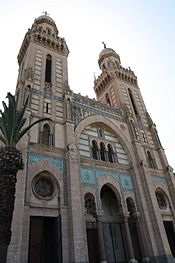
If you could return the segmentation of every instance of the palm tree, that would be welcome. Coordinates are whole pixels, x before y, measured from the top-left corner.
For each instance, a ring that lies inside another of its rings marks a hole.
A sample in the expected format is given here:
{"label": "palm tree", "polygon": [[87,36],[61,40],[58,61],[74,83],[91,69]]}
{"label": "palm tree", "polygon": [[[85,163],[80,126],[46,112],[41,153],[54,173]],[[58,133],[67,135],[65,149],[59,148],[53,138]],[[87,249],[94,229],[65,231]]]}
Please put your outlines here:
{"label": "palm tree", "polygon": [[41,121],[50,120],[49,118],[42,118],[25,127],[26,119],[24,116],[28,102],[29,97],[26,100],[23,107],[21,109],[17,109],[17,103],[14,96],[10,93],[7,94],[8,101],[8,105],[4,102],[2,102],[4,110],[3,113],[0,109],[0,141],[4,143],[4,147],[0,148],[0,263],[6,263],[7,249],[11,239],[11,225],[13,213],[15,197],[16,183],[17,172],[23,169],[24,165],[23,163],[22,154],[16,147],[16,145],[26,132],[33,126]]}

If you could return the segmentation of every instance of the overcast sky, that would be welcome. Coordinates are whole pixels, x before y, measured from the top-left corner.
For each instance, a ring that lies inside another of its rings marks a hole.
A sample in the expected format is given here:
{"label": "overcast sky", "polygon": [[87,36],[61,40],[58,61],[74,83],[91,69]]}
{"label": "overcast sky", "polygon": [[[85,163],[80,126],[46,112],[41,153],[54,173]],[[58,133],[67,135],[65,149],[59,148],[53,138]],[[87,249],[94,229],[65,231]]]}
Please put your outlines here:
{"label": "overcast sky", "polygon": [[96,96],[93,91],[93,83],[94,73],[98,76],[100,72],[98,66],[97,60],[100,52],[103,48],[102,42],[104,41],[108,47],[113,48],[120,56],[122,65],[127,68],[129,65],[137,76],[140,89],[148,110],[153,120],[156,124],[162,144],[165,149],[170,165],[175,168],[175,149],[174,145],[175,121],[175,108],[174,104],[175,98],[175,86],[174,82],[175,72],[175,0],[109,0],[97,0],[75,1],[67,0],[62,1],[56,0],[29,1],[13,0],[0,1],[1,13],[0,19],[1,29],[1,39],[0,43],[1,57],[0,69],[1,75],[1,83],[0,102],[4,99],[8,91],[15,93],[16,82],[18,71],[17,56],[21,43],[28,28],[30,28],[35,18],[41,15],[43,11],[47,11],[57,24],[60,36],[65,38],[70,51],[68,62],[70,88],[75,92],[79,92],[83,95],[87,95],[92,98]]}

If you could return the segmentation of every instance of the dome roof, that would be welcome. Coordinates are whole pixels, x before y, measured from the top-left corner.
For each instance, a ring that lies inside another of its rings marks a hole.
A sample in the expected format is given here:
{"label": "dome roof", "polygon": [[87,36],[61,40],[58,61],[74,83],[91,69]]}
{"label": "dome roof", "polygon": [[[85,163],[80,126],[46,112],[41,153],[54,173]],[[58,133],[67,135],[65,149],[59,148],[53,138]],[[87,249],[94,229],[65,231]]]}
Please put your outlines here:
{"label": "dome roof", "polygon": [[115,55],[116,57],[117,54],[113,49],[109,48],[104,48],[99,55],[99,59],[103,57],[104,56]]}
{"label": "dome roof", "polygon": [[49,16],[44,14],[44,15],[39,16],[36,20],[37,21],[44,19],[45,19],[55,24],[55,21]]}
{"label": "dome roof", "polygon": [[56,25],[54,20],[49,16],[48,17],[47,12],[44,12],[44,14],[35,19],[34,23],[37,24],[47,23],[48,24],[54,27],[55,33],[58,35],[59,32]]}
{"label": "dome roof", "polygon": [[113,49],[109,48],[105,48],[100,52],[98,62],[100,67],[101,62],[106,58],[109,57],[115,57],[120,65],[121,61],[120,63],[120,58],[119,56]]}

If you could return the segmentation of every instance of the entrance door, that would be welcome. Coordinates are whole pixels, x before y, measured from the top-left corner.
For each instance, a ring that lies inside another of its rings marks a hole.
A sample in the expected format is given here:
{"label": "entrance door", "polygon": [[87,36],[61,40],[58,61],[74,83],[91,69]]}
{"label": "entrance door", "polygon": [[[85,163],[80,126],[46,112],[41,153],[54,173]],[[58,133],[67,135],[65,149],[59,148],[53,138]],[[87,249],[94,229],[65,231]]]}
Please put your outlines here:
{"label": "entrance door", "polygon": [[87,222],[86,225],[87,239],[88,247],[89,263],[98,263],[100,262],[99,258],[98,245],[97,232],[96,227],[96,223],[93,223]]}
{"label": "entrance door", "polygon": [[172,221],[163,221],[163,222],[167,236],[169,243],[169,244],[171,251],[172,254],[175,258],[175,231],[174,226]]}
{"label": "entrance door", "polygon": [[62,261],[61,248],[61,235],[61,222],[58,218],[46,217],[31,217],[30,220],[30,228],[29,249],[29,254],[28,263],[61,263]]}
{"label": "entrance door", "polygon": [[108,263],[123,263],[127,262],[126,259],[126,254],[123,239],[121,225],[120,223],[103,223],[103,233],[105,244],[105,249],[106,259]]}

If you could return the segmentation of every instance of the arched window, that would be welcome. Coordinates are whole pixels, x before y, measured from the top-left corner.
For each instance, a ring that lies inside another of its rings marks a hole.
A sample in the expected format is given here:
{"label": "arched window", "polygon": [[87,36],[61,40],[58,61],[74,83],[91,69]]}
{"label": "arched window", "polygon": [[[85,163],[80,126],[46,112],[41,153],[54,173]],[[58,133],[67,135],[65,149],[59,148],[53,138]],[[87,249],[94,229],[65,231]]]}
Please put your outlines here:
{"label": "arched window", "polygon": [[102,161],[106,161],[106,152],[105,145],[102,141],[100,144],[100,156]]}
{"label": "arched window", "polygon": [[167,207],[167,203],[165,194],[159,189],[158,189],[155,194],[156,194],[157,201],[160,209],[166,209]]}
{"label": "arched window", "polygon": [[126,200],[128,212],[130,212],[130,215],[134,214],[136,212],[135,203],[134,205],[134,200],[130,197],[129,196]]}
{"label": "arched window", "polygon": [[94,139],[92,142],[92,155],[93,159],[94,159],[98,160],[99,158],[99,151],[97,143]]}
{"label": "arched window", "polygon": [[94,216],[96,216],[96,211],[95,200],[94,196],[90,193],[87,193],[84,198],[85,200],[85,207],[87,214]]}
{"label": "arched window", "polygon": [[148,167],[151,168],[156,169],[156,164],[154,158],[153,158],[151,153],[148,151],[147,150],[147,155]]}
{"label": "arched window", "polygon": [[45,81],[49,83],[51,83],[51,78],[52,64],[52,59],[51,55],[48,54],[46,58],[46,62],[45,75]]}
{"label": "arched window", "polygon": [[104,132],[102,128],[98,128],[98,134],[99,138],[103,138],[104,136]]}
{"label": "arched window", "polygon": [[111,104],[110,99],[108,94],[106,94],[106,99],[107,105],[108,103],[111,107]]}
{"label": "arched window", "polygon": [[133,97],[132,93],[130,89],[128,89],[129,96],[131,101],[132,106],[134,110],[134,112],[137,116],[138,115],[138,111]]}
{"label": "arched window", "polygon": [[108,144],[107,149],[108,147],[108,158],[109,162],[114,163],[114,152],[112,147],[111,144]]}
{"label": "arched window", "polygon": [[42,144],[49,145],[50,145],[50,126],[48,124],[44,124],[43,128],[42,137]]}

